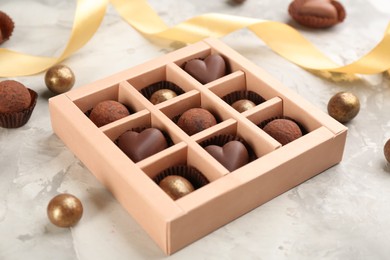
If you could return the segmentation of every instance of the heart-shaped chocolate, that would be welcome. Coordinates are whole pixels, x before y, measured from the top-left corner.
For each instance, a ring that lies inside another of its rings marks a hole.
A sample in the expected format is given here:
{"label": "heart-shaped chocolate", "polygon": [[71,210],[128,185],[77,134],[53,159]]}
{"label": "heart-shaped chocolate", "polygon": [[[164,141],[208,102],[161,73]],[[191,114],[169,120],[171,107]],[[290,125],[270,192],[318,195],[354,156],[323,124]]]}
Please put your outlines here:
{"label": "heart-shaped chocolate", "polygon": [[247,150],[243,143],[239,141],[231,141],[226,143],[223,147],[215,145],[209,145],[204,149],[213,156],[217,160],[226,168],[231,172],[235,170],[248,163],[249,159],[249,155]]}
{"label": "heart-shaped chocolate", "polygon": [[207,58],[203,60],[199,59],[194,59],[187,62],[184,67],[184,70],[196,79],[203,84],[205,84],[217,79],[225,75],[226,73],[226,66],[225,61],[221,55],[215,54],[211,54]]}
{"label": "heart-shaped chocolate", "polygon": [[164,136],[160,130],[155,128],[148,128],[139,133],[134,131],[128,131],[122,134],[117,140],[117,144],[120,149],[132,160],[136,162],[140,161],[150,156],[167,148],[168,146],[167,142]]}
{"label": "heart-shaped chocolate", "polygon": [[337,19],[338,15],[336,7],[331,3],[331,0],[305,0],[302,4],[302,5],[299,9],[298,13],[302,15],[312,15],[320,17],[333,19]]}

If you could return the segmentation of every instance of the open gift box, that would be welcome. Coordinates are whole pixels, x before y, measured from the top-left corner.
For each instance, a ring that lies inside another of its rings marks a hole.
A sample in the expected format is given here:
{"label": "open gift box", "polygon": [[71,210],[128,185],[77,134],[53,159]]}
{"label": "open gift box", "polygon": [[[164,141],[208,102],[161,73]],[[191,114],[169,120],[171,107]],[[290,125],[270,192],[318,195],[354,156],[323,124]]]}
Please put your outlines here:
{"label": "open gift box", "polygon": [[[278,82],[262,70],[216,39],[206,39],[117,74],[52,98],[49,102],[53,130],[63,141],[154,240],[166,254],[171,254],[264,203],[341,161],[348,129]],[[126,130],[140,128],[155,127],[165,132],[171,138],[171,145],[166,149],[135,163],[120,150],[114,141]],[[232,135],[242,138],[252,150],[255,159],[231,172],[209,154],[200,144],[218,135]],[[153,179],[163,170],[176,165],[187,165],[196,168],[208,179],[209,183],[177,200],[171,199]],[[213,53],[219,53],[228,64],[228,74],[206,84],[200,83],[183,69],[185,62],[195,58],[204,58]],[[272,118],[287,117],[296,120],[304,130],[305,135],[283,146],[261,129],[261,123]],[[176,123],[174,118],[193,107],[201,107],[208,110],[218,118],[218,124],[189,137]],[[98,128],[86,115],[98,102],[105,100],[116,100],[126,105],[132,111],[130,115]],[[173,82],[184,91],[179,95],[156,105],[152,104],[143,92],[146,87],[161,81]],[[253,92],[262,97],[262,101],[254,107],[241,113],[236,110],[223,98],[236,91]]]}

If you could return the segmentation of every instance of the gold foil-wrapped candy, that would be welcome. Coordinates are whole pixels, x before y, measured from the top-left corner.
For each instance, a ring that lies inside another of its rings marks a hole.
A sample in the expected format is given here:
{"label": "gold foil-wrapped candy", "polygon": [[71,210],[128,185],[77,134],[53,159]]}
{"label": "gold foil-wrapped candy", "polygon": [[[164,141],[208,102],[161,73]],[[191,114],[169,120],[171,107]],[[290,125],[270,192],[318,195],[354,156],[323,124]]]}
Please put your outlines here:
{"label": "gold foil-wrapped candy", "polygon": [[159,186],[174,200],[176,200],[194,191],[194,187],[193,186],[186,178],[176,175],[169,175],[160,181]]}
{"label": "gold foil-wrapped candy", "polygon": [[75,76],[71,69],[68,67],[64,65],[55,65],[48,70],[45,75],[45,83],[48,89],[55,94],[59,94],[64,93],[70,90],[73,86],[75,82]]}
{"label": "gold foil-wrapped candy", "polygon": [[47,209],[47,214],[50,221],[55,225],[59,227],[69,227],[73,226],[81,219],[83,212],[83,207],[81,201],[76,197],[70,194],[65,193],[55,196],[49,203]]}
{"label": "gold foil-wrapped candy", "polygon": [[155,105],[159,103],[163,102],[172,98],[176,97],[177,95],[173,90],[167,89],[161,89],[156,91],[151,95],[150,100],[150,102]]}
{"label": "gold foil-wrapped candy", "polygon": [[340,92],[336,94],[329,100],[328,105],[328,107],[327,107],[329,115],[341,123],[346,123],[353,119],[358,113],[360,109],[360,103],[358,97],[353,94],[349,92]]}

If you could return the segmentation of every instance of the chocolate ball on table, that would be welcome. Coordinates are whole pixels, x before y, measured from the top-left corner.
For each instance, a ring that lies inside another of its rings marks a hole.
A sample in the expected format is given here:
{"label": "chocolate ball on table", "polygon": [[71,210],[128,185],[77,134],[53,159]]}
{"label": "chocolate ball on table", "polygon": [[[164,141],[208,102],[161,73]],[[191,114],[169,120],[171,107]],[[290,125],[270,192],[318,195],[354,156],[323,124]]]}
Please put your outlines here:
{"label": "chocolate ball on table", "polygon": [[208,111],[208,110],[201,108],[193,108],[186,111],[182,114],[178,120],[177,125],[184,131],[189,135],[192,135],[202,131],[217,124],[217,121],[213,114]]}
{"label": "chocolate ball on table", "polygon": [[112,100],[107,100],[99,103],[95,106],[93,108],[90,113],[89,117],[92,122],[94,122],[96,126],[100,127],[120,119],[129,115],[130,114],[128,110],[124,105],[119,102]]}
{"label": "chocolate ball on table", "polygon": [[334,95],[329,101],[327,107],[329,115],[341,123],[346,123],[356,117],[360,110],[360,102],[357,96],[352,93],[348,92],[339,92]]}
{"label": "chocolate ball on table", "polygon": [[302,136],[302,132],[300,128],[293,120],[287,119],[275,119],[265,125],[263,129],[264,131],[276,140],[283,145],[287,144],[297,139]]}
{"label": "chocolate ball on table", "polygon": [[384,155],[388,163],[390,163],[390,138],[385,144],[384,148],[383,152],[384,150]]}

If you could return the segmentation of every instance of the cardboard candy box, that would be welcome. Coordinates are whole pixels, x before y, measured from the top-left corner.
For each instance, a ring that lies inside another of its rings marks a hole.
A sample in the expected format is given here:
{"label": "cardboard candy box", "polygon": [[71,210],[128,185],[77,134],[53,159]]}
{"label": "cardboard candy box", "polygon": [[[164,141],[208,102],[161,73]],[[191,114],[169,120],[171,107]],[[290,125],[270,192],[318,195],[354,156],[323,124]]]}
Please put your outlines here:
{"label": "cardboard candy box", "polygon": [[[63,141],[143,228],[166,254],[171,254],[284,192],[318,174],[341,161],[348,129],[281,84],[262,70],[216,39],[207,39],[117,74],[52,98],[49,102],[53,130]],[[142,127],[155,127],[168,134],[173,143],[166,149],[134,164],[118,147],[114,141],[125,131]],[[237,136],[244,140],[253,150],[255,159],[231,173],[209,154],[199,143],[221,134]],[[208,184],[175,201],[170,198],[152,179],[162,171],[172,166],[185,164],[196,168],[209,180]],[[228,64],[229,74],[206,84],[202,84],[182,69],[185,62],[195,58],[204,58],[213,53],[219,53]],[[306,133],[294,141],[283,146],[261,129],[258,124],[275,117],[289,117],[300,123]],[[189,137],[176,123],[174,118],[193,107],[202,107],[213,113],[218,119],[218,124]],[[111,99],[123,103],[133,111],[130,115],[98,128],[85,114],[98,102]],[[141,92],[143,88],[160,81],[171,81],[185,91],[176,97],[154,106]],[[235,91],[253,91],[266,100],[241,114],[221,98]]]}

